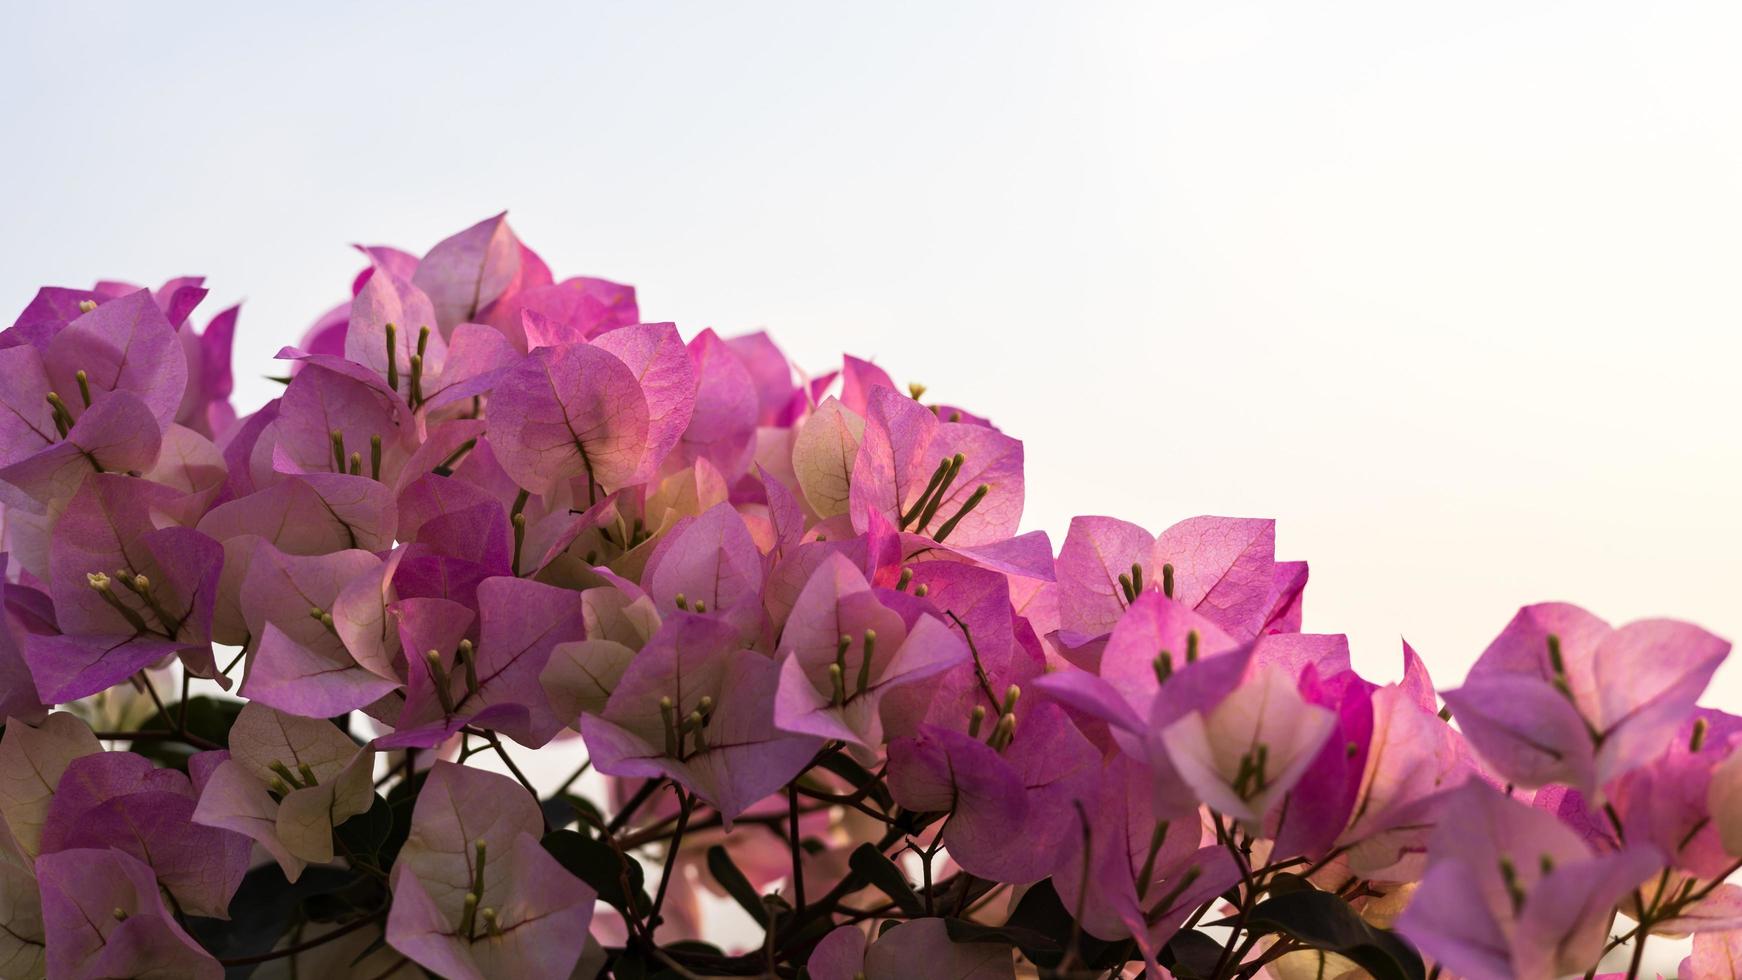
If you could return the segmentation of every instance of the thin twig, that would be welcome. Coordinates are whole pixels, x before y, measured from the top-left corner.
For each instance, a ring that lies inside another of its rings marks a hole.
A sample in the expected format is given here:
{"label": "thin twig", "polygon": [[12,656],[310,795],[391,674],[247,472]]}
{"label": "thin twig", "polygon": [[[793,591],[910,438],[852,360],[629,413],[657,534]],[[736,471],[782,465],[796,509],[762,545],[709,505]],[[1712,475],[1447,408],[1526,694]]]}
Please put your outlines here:
{"label": "thin twig", "polygon": [[659,925],[662,907],[665,899],[690,813],[693,807],[693,798],[679,790],[679,817],[676,830],[668,846],[663,868],[653,905],[648,917],[646,936],[651,946],[653,934]]}
{"label": "thin twig", "polygon": [[552,793],[552,797],[559,797],[566,793],[591,767],[592,762],[590,758],[584,762]]}
{"label": "thin twig", "polygon": [[605,828],[607,834],[613,835],[625,826],[635,813],[665,781],[661,779],[648,779],[614,816],[610,819]]}
{"label": "thin twig", "polygon": [[535,804],[539,804],[541,819],[544,823],[544,830],[547,834],[550,829],[548,821],[544,816],[540,795],[534,786],[508,754],[495,731],[482,732],[491,747],[517,780],[533,798]]}
{"label": "thin twig", "polygon": [[361,918],[354,920],[316,938],[290,946],[265,953],[241,957],[223,958],[217,962],[227,967],[251,965],[297,955],[303,952],[331,942],[382,918],[386,915],[386,909],[381,909]]}
{"label": "thin twig", "polygon": [[804,875],[802,864],[802,849],[799,833],[799,796],[796,783],[788,785],[788,802],[789,842],[791,857],[794,894],[797,911],[802,911],[806,905]]}
{"label": "thin twig", "polygon": [[99,740],[110,741],[170,741],[181,742],[195,748],[208,751],[220,749],[223,747],[193,734],[168,731],[145,730],[143,731],[107,731],[94,733]]}

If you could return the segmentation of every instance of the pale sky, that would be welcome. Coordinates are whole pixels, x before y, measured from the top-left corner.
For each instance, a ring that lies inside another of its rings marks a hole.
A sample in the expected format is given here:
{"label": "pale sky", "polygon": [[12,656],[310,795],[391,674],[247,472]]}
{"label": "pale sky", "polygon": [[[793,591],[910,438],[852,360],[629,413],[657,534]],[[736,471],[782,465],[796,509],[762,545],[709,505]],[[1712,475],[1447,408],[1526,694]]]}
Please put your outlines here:
{"label": "pale sky", "polygon": [[[1073,513],[1115,514],[1156,529],[1198,513],[1277,517],[1283,554],[1312,561],[1308,628],[1351,633],[1360,665],[1385,680],[1409,637],[1447,688],[1522,603],[1565,598],[1615,621],[1666,614],[1742,637],[1742,441],[1737,393],[1742,254],[1742,9],[1732,4],[1543,3],[1365,4],[1126,3],[686,4],[507,5],[381,2],[361,4],[16,5],[0,38],[1,303],[21,309],[38,284],[205,273],[214,292],[204,314],[245,297],[236,370],[244,410],[269,396],[270,355],[345,294],[359,241],[417,250],[499,209],[560,274],[597,274],[637,284],[646,316],[731,333],[767,327],[801,363],[821,371],[845,348],[984,414],[1027,442],[1029,525],[1061,535]],[[1706,700],[1742,710],[1742,657]]]}

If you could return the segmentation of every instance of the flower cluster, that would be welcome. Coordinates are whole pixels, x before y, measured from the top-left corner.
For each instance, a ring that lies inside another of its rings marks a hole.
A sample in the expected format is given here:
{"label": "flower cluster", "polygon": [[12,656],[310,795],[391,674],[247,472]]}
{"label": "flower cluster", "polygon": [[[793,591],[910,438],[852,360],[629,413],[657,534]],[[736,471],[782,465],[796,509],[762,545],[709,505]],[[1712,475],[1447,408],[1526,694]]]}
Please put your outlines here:
{"label": "flower cluster", "polygon": [[[1655,934],[1696,935],[1684,976],[1742,976],[1742,888],[1725,883],[1742,854],[1742,718],[1695,706],[1730,645],[1693,625],[1660,619],[1615,627],[1568,604],[1523,608],[1455,689],[1439,692],[1408,645],[1399,680],[1380,684],[1355,673],[1344,636],[1301,632],[1306,563],[1277,559],[1272,521],[1197,516],[1157,532],[1107,517],[1077,517],[1056,553],[1044,532],[1022,532],[1024,446],[983,418],[853,357],[822,376],[804,376],[762,333],[728,339],[643,321],[632,288],[589,277],[557,280],[499,215],[415,255],[372,247],[346,301],[284,351],[281,396],[240,419],[229,407],[233,308],[196,327],[201,281],[43,289],[0,339],[0,588],[0,976],[73,978],[231,975],[513,977],[767,975],[838,980],[947,976],[1542,978],[1587,973],[1606,952]],[[557,786],[525,754],[579,737],[586,765]],[[734,936],[710,928],[724,901],[745,913]]]}

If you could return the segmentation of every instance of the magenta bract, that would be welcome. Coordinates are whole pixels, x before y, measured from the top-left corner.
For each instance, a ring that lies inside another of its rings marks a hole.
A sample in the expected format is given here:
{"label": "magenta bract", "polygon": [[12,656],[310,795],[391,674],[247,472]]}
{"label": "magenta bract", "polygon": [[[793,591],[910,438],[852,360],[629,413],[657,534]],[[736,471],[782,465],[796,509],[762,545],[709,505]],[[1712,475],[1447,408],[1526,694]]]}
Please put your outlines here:
{"label": "magenta bract", "polygon": [[1044,531],[1023,531],[1025,446],[974,408],[932,402],[884,364],[851,356],[806,374],[763,332],[732,336],[644,319],[635,289],[599,278],[558,278],[498,214],[417,253],[369,245],[357,275],[333,284],[330,310],[281,353],[279,397],[241,417],[229,403],[238,308],[198,315],[204,281],[41,289],[0,339],[0,976],[411,976],[416,970],[453,978],[740,975],[864,978],[1149,976],[1542,978],[1585,973],[1616,943],[1694,933],[1686,976],[1739,976],[1742,886],[1742,718],[1699,704],[1730,643],[1683,621],[1610,624],[1566,603],[1525,606],[1443,698],[1407,643],[1400,677],[1361,677],[1344,635],[1305,631],[1306,562],[1279,559],[1270,519],[1075,517],[1058,548]]}

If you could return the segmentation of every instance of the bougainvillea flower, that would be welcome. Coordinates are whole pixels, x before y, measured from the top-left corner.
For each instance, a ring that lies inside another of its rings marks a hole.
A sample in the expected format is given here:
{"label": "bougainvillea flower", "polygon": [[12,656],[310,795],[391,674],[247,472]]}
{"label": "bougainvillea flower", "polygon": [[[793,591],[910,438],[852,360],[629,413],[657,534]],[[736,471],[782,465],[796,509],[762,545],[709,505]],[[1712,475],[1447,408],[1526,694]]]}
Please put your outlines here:
{"label": "bougainvillea flower", "polygon": [[[1638,891],[1648,909],[1656,907],[1650,930],[1652,934],[1679,937],[1695,934],[1742,930],[1742,886],[1727,884],[1681,873],[1671,873],[1667,879],[1655,878]],[[1639,908],[1630,897],[1620,905],[1623,913],[1636,918]]]}
{"label": "bougainvillea flower", "polygon": [[1680,962],[1677,976],[1713,980],[1742,980],[1742,930],[1696,934],[1693,940],[1691,954]]}
{"label": "bougainvillea flower", "polygon": [[[696,516],[727,498],[725,488],[716,482],[705,488],[706,479],[699,470],[685,470],[664,480],[660,490],[641,498],[639,508],[634,493],[611,493],[562,524],[562,515],[552,515],[558,524],[548,536],[544,525],[537,529],[542,556],[527,564],[540,570],[537,574],[546,581],[592,585],[601,577],[616,584],[644,581],[647,563],[679,521]],[[535,532],[529,525],[528,540]]]}
{"label": "bougainvillea flower", "polygon": [[866,415],[873,392],[878,388],[896,390],[897,386],[889,374],[875,364],[848,354],[843,356],[840,378],[842,382],[840,401],[851,411],[862,416]]}
{"label": "bougainvillea flower", "polygon": [[147,290],[141,290],[99,305],[70,322],[42,347],[42,361],[51,387],[73,419],[114,391],[127,391],[141,400],[161,431],[175,419],[187,381],[187,365],[176,330]]}
{"label": "bougainvillea flower", "polygon": [[[41,290],[0,343],[0,959],[5,976],[211,976],[264,961],[295,975],[569,976],[804,972],[829,980],[916,976],[1013,977],[1018,953],[1045,973],[1274,974],[1273,980],[1424,974],[1412,938],[1439,976],[1544,978],[1591,967],[1617,914],[1644,923],[1637,936],[1699,935],[1685,973],[1733,974],[1722,934],[1742,925],[1742,719],[1695,704],[1729,645],[1688,624],[1652,620],[1615,629],[1569,605],[1527,607],[1445,702],[1407,644],[1400,682],[1363,678],[1344,636],[1302,632],[1306,563],[1276,561],[1273,521],[1202,516],[1167,526],[1079,516],[1057,551],[1044,531],[1022,533],[1024,445],[988,420],[860,357],[811,375],[760,332],[729,339],[644,320],[632,286],[553,274],[496,214],[418,253],[377,245],[299,346],[281,349],[283,392],[243,419],[229,406],[234,307],[197,329],[202,279]],[[539,758],[521,769],[499,736],[536,750],[565,737],[576,728],[588,762],[559,786]],[[741,905],[773,941],[738,949],[716,926],[719,899]],[[244,874],[256,844],[274,863]]]}
{"label": "bougainvillea flower", "polygon": [[1479,780],[1471,780],[1449,796],[1430,845],[1427,872],[1398,923],[1399,931],[1448,969],[1471,980],[1544,980],[1583,970],[1599,958],[1616,903],[1661,867],[1663,856],[1648,844],[1596,856],[1578,836],[1549,813],[1511,799]]}
{"label": "bougainvillea flower", "polygon": [[763,558],[742,518],[729,503],[720,503],[697,517],[678,521],[648,560],[643,577],[645,588],[660,611],[687,608],[714,613],[736,613],[730,617],[736,623],[754,622],[760,617],[759,598],[764,576]]}
{"label": "bougainvillea flower", "polygon": [[[264,539],[286,553],[307,555],[351,548],[377,552],[391,550],[396,519],[392,489],[366,476],[313,473],[287,476],[255,492],[213,507],[200,521],[198,529],[211,538],[226,543],[226,582],[230,581],[230,540],[243,539],[242,555],[256,542]],[[242,580],[237,577],[233,586],[239,589]]]}
{"label": "bougainvillea flower", "polygon": [[242,836],[193,822],[198,791],[180,771],[157,767],[146,757],[126,752],[104,752],[78,757],[67,766],[56,786],[41,839],[42,855],[73,849],[110,847],[120,849],[148,865],[179,907],[192,914],[228,919],[228,906],[248,867],[248,843]]}
{"label": "bougainvillea flower", "polygon": [[1020,714],[1013,709],[1022,702],[1007,693],[1005,714],[981,728],[965,732],[931,726],[889,744],[889,789],[898,804],[919,812],[951,812],[940,836],[955,862],[971,873],[1011,883],[1033,881],[1049,874],[1070,837],[1081,832],[1076,804],[1092,791],[1099,768],[1099,754],[1055,704],[1031,701]]}
{"label": "bougainvillea flower", "polygon": [[644,455],[637,469],[636,479],[645,481],[657,474],[661,465],[691,425],[697,400],[699,379],[697,366],[673,323],[627,325],[594,338],[593,345],[615,355],[635,376],[647,405],[648,423]]}
{"label": "bougainvillea flower", "polygon": [[508,777],[439,761],[426,780],[413,813],[410,834],[392,871],[393,902],[387,925],[387,942],[422,966],[456,980],[481,980],[488,977],[567,977],[581,955],[593,910],[595,891],[569,873],[538,844],[542,822],[536,801]]}
{"label": "bougainvillea flower", "polygon": [[539,681],[553,650],[560,643],[582,638],[584,627],[581,593],[526,580],[502,576],[485,579],[477,588],[478,602],[483,609],[477,643],[467,637],[471,620],[470,611],[441,599],[412,600],[424,615],[401,615],[402,644],[408,653],[406,702],[396,720],[397,732],[376,741],[379,747],[429,747],[440,743],[466,723],[497,730],[532,749],[544,745],[562,728]]}
{"label": "bougainvillea flower", "polygon": [[344,359],[368,371],[359,377],[374,377],[386,382],[387,389],[410,403],[419,400],[414,392],[413,358],[429,358],[432,365],[440,363],[445,356],[447,332],[441,329],[434,306],[421,288],[378,263],[373,273],[352,300],[345,336]]}
{"label": "bougainvillea flower", "polygon": [[214,316],[203,332],[196,333],[190,324],[183,324],[179,331],[188,370],[188,380],[175,421],[209,439],[216,439],[226,434],[236,421],[236,412],[229,402],[234,385],[231,367],[232,346],[240,307],[233,306]]}
{"label": "bougainvillea flower", "polygon": [[1707,806],[1725,852],[1734,857],[1742,858],[1742,752],[1732,751],[1710,773],[1707,800]]}
{"label": "bougainvillea flower", "polygon": [[597,769],[609,775],[648,778],[668,776],[716,808],[727,822],[804,770],[820,744],[816,738],[782,733],[774,727],[772,704],[778,681],[778,665],[763,654],[740,648],[735,628],[719,619],[679,611],[668,618],[619,679],[602,714],[582,717],[582,730]]}
{"label": "bougainvillea flower", "polygon": [[796,432],[791,452],[791,462],[794,476],[808,506],[820,519],[849,514],[852,476],[865,425],[864,419],[831,396],[823,401],[803,422]]}
{"label": "bougainvillea flower", "polygon": [[210,644],[212,618],[223,548],[203,534],[182,527],[153,528],[149,496],[139,493],[134,479],[116,474],[94,474],[85,481],[59,520],[52,548],[53,578],[51,586],[62,636],[31,634],[26,643],[26,656],[43,700],[57,703],[95,693],[170,655],[179,653],[187,667],[200,676],[216,676]]}
{"label": "bougainvillea flower", "polygon": [[81,980],[126,976],[188,977],[192,980],[220,980],[224,968],[183,930],[166,906],[151,869],[126,852],[110,848],[80,848],[41,856],[36,863],[46,937],[46,960],[49,976]]}
{"label": "bougainvillea flower", "polygon": [[1107,723],[1109,734],[1121,750],[1150,766],[1156,793],[1168,820],[1196,811],[1200,800],[1179,771],[1161,735],[1176,722],[1211,711],[1240,686],[1251,662],[1252,646],[1239,644],[1203,617],[1157,592],[1139,594],[1110,636],[1102,656],[1098,675],[1076,670],[1048,674],[1035,683],[1042,693],[1085,717]]}
{"label": "bougainvillea flower", "polygon": [[271,448],[270,468],[283,473],[337,473],[363,476],[396,486],[409,459],[418,447],[418,437],[404,404],[387,389],[359,381],[316,363],[297,373],[278,402],[278,416],[262,437]]}
{"label": "bougainvillea flower", "polygon": [[330,718],[368,705],[400,686],[398,677],[373,672],[359,664],[347,650],[339,622],[338,596],[350,583],[373,576],[383,563],[371,552],[353,549],[314,556],[287,555],[264,543],[251,563],[241,591],[241,603],[254,647],[242,693],[245,697],[280,710],[312,718]]}
{"label": "bougainvillea flower", "polygon": [[[558,283],[533,284],[526,281],[483,313],[482,321],[496,328],[520,350],[529,350],[532,346],[522,331],[529,314],[534,314],[546,324],[545,330],[561,330],[564,342],[584,340],[611,329],[641,323],[634,287],[595,278],[573,277]],[[523,252],[523,263],[529,253]]]}
{"label": "bougainvillea flower", "polygon": [[499,381],[491,404],[492,444],[504,469],[525,489],[541,494],[560,481],[581,476],[606,492],[631,483],[646,454],[650,408],[633,371],[612,353],[584,342],[536,349]]}
{"label": "bougainvillea flower", "polygon": [[[1135,524],[1107,517],[1086,516],[1073,518],[1057,559],[1058,596],[1061,627],[1090,637],[1111,632],[1132,599],[1131,590],[1160,584],[1160,569],[1148,568],[1155,537]],[[1141,569],[1144,578],[1133,581],[1132,569]]]}
{"label": "bougainvillea flower", "polygon": [[[1257,640],[1249,672],[1275,669],[1295,678],[1300,698],[1335,715],[1331,731],[1292,788],[1264,816],[1264,835],[1273,838],[1272,860],[1301,856],[1323,860],[1359,807],[1358,797],[1372,747],[1375,725],[1374,686],[1347,667],[1347,645],[1343,637],[1305,634],[1269,634]],[[1320,657],[1307,652],[1319,646]],[[1276,656],[1278,646],[1283,647],[1285,656]]]}
{"label": "bougainvillea flower", "polygon": [[10,564],[10,554],[0,552],[0,718],[14,718],[33,723],[42,721],[48,709],[39,697],[23,651],[24,633],[23,616],[12,611],[13,603],[23,603],[27,594],[34,594],[44,601],[47,597],[23,586],[5,584]]}
{"label": "bougainvillea flower", "polygon": [[84,411],[60,439],[29,456],[0,469],[0,480],[20,491],[34,509],[50,509],[65,504],[88,474],[108,472],[136,472],[152,469],[158,458],[163,436],[141,400],[129,392],[114,392]]}
{"label": "bougainvillea flower", "polygon": [[1135,761],[1115,755],[1100,775],[1098,790],[1081,811],[1088,823],[1064,848],[1052,875],[1056,890],[1067,909],[1081,909],[1083,930],[1106,941],[1133,938],[1152,969],[1158,969],[1157,957],[1188,916],[1205,902],[1239,882],[1240,871],[1226,847],[1212,843],[1205,847],[1203,825],[1195,815],[1184,819],[1158,818],[1146,771]]}
{"label": "bougainvillea flower", "polygon": [[23,346],[41,347],[57,332],[73,320],[89,310],[82,307],[87,303],[95,305],[102,301],[95,291],[87,289],[46,286],[41,287],[8,329],[0,332],[0,348]]}
{"label": "bougainvillea flower", "polygon": [[1301,698],[1294,680],[1279,669],[1266,669],[1207,711],[1193,711],[1166,727],[1160,737],[1176,770],[1198,798],[1218,812],[1247,822],[1255,821],[1292,788],[1335,727],[1336,715]]}
{"label": "bougainvillea flower", "polygon": [[48,715],[39,726],[33,727],[15,718],[7,717],[4,737],[0,737],[0,816],[12,840],[27,860],[39,854],[41,840],[56,786],[68,766],[77,759],[102,752],[102,747],[87,724],[71,713],[58,710]]}
{"label": "bougainvillea flower", "polygon": [[755,382],[748,369],[729,345],[711,330],[703,330],[689,342],[688,351],[695,364],[697,383],[693,413],[676,450],[676,459],[686,465],[705,458],[731,482],[747,472],[754,457],[759,407]]}
{"label": "bougainvillea flower", "polygon": [[1606,794],[1622,826],[1621,833],[1627,842],[1649,842],[1658,848],[1675,868],[1703,879],[1723,878],[1733,861],[1723,843],[1723,823],[1711,810],[1712,787],[1742,732],[1742,719],[1713,709],[1697,709],[1658,756],[1607,785]]}
{"label": "bougainvillea flower", "polygon": [[915,734],[923,724],[966,732],[977,711],[985,716],[985,726],[994,726],[1005,711],[1004,702],[1012,684],[1025,691],[1046,669],[1045,654],[1037,638],[1012,611],[1008,578],[991,570],[953,562],[927,562],[914,565],[909,594],[925,592],[919,608],[945,619],[969,651],[969,658],[922,684],[894,688],[885,695],[881,713],[887,738]]}
{"label": "bougainvillea flower", "polygon": [[912,398],[881,387],[870,392],[864,430],[851,478],[850,509],[856,531],[864,532],[874,512],[902,531],[968,547],[1011,538],[1016,530],[1024,502],[1023,451],[1021,442],[989,428],[961,423],[943,422]]}
{"label": "bougainvillea flower", "polygon": [[1729,651],[1729,643],[1689,624],[1666,620],[1646,620],[1614,628],[1586,611],[1567,604],[1544,604],[1524,608],[1478,659],[1462,688],[1443,694],[1470,743],[1507,780],[1528,788],[1559,781],[1588,792],[1654,757],[1690,714],[1699,695]]}
{"label": "bougainvillea flower", "polygon": [[1188,519],[1170,527],[1157,537],[1151,561],[1153,568],[1163,571],[1170,565],[1174,568],[1173,597],[1217,624],[1236,638],[1247,638],[1265,632],[1268,619],[1277,602],[1277,578],[1274,559],[1275,521],[1204,516]]}
{"label": "bougainvillea flower", "polygon": [[794,397],[800,393],[793,380],[793,366],[766,332],[758,331],[728,338],[726,342],[744,365],[754,380],[760,411],[758,425],[764,427],[791,426],[792,420],[791,411]]}
{"label": "bougainvillea flower", "polygon": [[577,728],[581,714],[603,714],[610,696],[637,653],[658,630],[661,621],[651,598],[631,587],[604,586],[583,592],[583,613],[587,639],[562,643],[554,648],[540,679],[558,718]]}
{"label": "bougainvillea flower", "polygon": [[860,926],[842,926],[829,933],[814,949],[806,967],[809,975],[819,980],[853,980],[860,977],[948,977],[954,980],[1012,980],[1016,975],[1010,945],[998,942],[952,942],[945,919],[938,917],[920,917],[896,924],[868,943]]}
{"label": "bougainvillea flower", "polygon": [[1421,801],[1449,787],[1466,762],[1456,733],[1436,714],[1420,705],[1412,692],[1402,685],[1387,685],[1371,693],[1371,735],[1365,749],[1358,787],[1346,825],[1337,842],[1351,846],[1396,826],[1399,817]]}
{"label": "bougainvillea flower", "polygon": [[487,219],[434,245],[418,263],[411,281],[428,296],[436,315],[435,321],[445,333],[462,323],[484,321],[492,304],[523,285],[523,278],[533,279],[524,285],[548,285],[549,274],[536,259],[523,263],[523,254],[528,254],[507,223],[505,213]]}
{"label": "bougainvillea flower", "polygon": [[37,883],[29,870],[4,858],[0,858],[0,976],[33,977],[43,975],[44,949],[46,938]]}
{"label": "bougainvillea flower", "polygon": [[204,286],[204,277],[173,277],[152,293],[152,298],[172,326],[178,330],[186,324],[188,318],[209,293]]}
{"label": "bougainvillea flower", "polygon": [[1245,640],[1271,631],[1298,632],[1299,595],[1307,574],[1304,563],[1277,563],[1274,558],[1274,525],[1273,521],[1203,516],[1181,521],[1154,537],[1137,525],[1105,517],[1075,518],[1059,556],[1061,626],[1069,631],[1090,636],[1108,632],[1137,593],[1156,590],[1198,612],[1230,635]]}
{"label": "bougainvillea flower", "polygon": [[783,658],[775,704],[775,722],[782,730],[844,740],[870,749],[883,743],[880,702],[887,689],[929,678],[968,659],[967,645],[935,616],[921,613],[910,629],[901,614],[882,604],[858,568],[843,556],[834,553],[815,571],[788,619],[780,641]]}
{"label": "bougainvillea flower", "polygon": [[371,754],[327,720],[300,717],[275,710],[258,702],[244,705],[229,733],[229,753],[218,761],[201,792],[193,820],[244,835],[256,841],[280,864],[289,880],[296,881],[306,863],[323,863],[333,860],[333,828],[350,817],[367,811],[372,802]]}
{"label": "bougainvillea flower", "polygon": [[336,551],[356,549],[380,553],[392,550],[392,523],[396,517],[391,490],[367,477],[332,476],[289,476],[263,489],[217,505],[200,521],[199,530],[223,545],[223,559],[213,617],[213,640],[245,647],[254,640],[241,607],[241,592],[253,559],[266,543],[290,555],[318,555]]}

